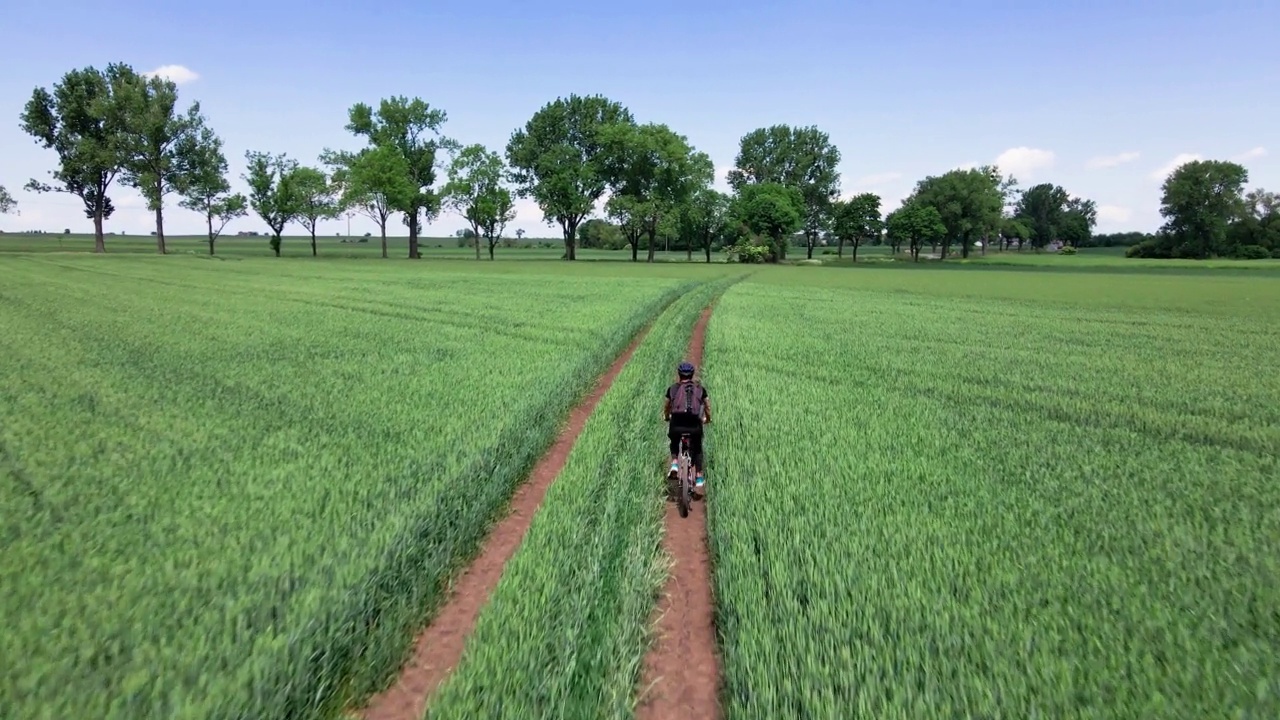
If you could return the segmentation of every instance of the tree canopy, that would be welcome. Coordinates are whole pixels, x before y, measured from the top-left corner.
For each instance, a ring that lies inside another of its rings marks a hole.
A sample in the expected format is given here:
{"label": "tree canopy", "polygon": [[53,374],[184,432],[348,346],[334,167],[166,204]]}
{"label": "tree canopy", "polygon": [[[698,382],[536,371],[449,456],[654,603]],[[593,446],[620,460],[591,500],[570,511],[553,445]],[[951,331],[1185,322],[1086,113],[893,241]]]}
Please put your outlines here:
{"label": "tree canopy", "polygon": [[573,94],[546,104],[533,115],[523,128],[514,131],[506,147],[506,155],[519,197],[533,198],[547,218],[558,223],[563,233],[566,259],[576,260],[576,233],[579,226],[593,211],[596,204],[607,190],[618,185],[618,178],[609,171],[617,168],[606,148],[610,127],[619,124],[634,124],[633,114],[622,105],[601,95],[585,96]]}
{"label": "tree canopy", "polygon": [[813,126],[794,128],[788,125],[778,124],[754,130],[741,138],[739,151],[735,159],[735,168],[729,171],[727,179],[732,188],[739,192],[748,184],[775,183],[797,189],[802,197],[802,227],[807,241],[808,257],[812,257],[813,247],[819,235],[830,226],[832,204],[839,198],[840,176],[837,167],[841,160],[840,150],[830,141],[828,134]]}

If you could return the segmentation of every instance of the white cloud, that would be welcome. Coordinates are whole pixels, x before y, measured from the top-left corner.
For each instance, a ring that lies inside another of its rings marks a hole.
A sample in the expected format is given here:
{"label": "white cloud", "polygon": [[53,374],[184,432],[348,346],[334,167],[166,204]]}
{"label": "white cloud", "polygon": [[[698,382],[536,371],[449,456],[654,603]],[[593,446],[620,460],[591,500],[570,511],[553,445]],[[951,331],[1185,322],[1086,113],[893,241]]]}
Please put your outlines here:
{"label": "white cloud", "polygon": [[197,73],[182,65],[171,64],[165,65],[150,71],[141,74],[145,76],[157,76],[169,79],[179,86],[196,80],[200,77]]}
{"label": "white cloud", "polygon": [[1020,146],[1005,151],[996,158],[995,163],[1004,175],[1012,175],[1021,179],[1033,176],[1038,170],[1051,167],[1056,159],[1053,151]]}
{"label": "white cloud", "polygon": [[1132,151],[1120,153],[1116,155],[1094,157],[1087,162],[1087,167],[1093,169],[1112,168],[1135,160],[1140,157],[1140,153]]}
{"label": "white cloud", "polygon": [[1234,157],[1234,160],[1239,161],[1244,161],[1263,157],[1267,155],[1267,151],[1265,147],[1258,146],[1251,149]]}
{"label": "white cloud", "polygon": [[1128,221],[1133,215],[1131,208],[1113,205],[1101,205],[1097,207],[1097,217],[1100,222],[1105,223],[1123,223]]}
{"label": "white cloud", "polygon": [[1196,153],[1183,153],[1178,155],[1169,162],[1153,171],[1149,177],[1154,180],[1161,181],[1165,180],[1172,172],[1182,165],[1191,162],[1203,159],[1201,155]]}

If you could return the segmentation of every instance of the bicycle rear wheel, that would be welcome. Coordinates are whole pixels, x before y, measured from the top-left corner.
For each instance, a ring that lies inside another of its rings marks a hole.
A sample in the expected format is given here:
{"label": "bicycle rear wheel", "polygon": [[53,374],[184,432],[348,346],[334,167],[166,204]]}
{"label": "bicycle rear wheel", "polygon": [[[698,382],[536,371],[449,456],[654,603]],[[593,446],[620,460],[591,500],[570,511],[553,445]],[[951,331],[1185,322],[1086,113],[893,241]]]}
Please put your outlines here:
{"label": "bicycle rear wheel", "polygon": [[684,518],[688,516],[691,503],[692,481],[691,475],[692,473],[691,460],[687,453],[682,453],[680,458],[679,481],[679,489],[677,499],[680,516]]}

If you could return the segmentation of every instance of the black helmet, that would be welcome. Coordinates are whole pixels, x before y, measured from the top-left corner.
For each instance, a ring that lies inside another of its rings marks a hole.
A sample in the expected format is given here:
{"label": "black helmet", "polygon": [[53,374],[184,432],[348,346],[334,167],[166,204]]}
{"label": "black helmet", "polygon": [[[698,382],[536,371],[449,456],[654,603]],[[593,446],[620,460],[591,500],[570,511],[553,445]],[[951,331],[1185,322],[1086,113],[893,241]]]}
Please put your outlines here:
{"label": "black helmet", "polygon": [[692,378],[695,371],[695,366],[689,362],[682,362],[678,367],[678,375],[682,378]]}

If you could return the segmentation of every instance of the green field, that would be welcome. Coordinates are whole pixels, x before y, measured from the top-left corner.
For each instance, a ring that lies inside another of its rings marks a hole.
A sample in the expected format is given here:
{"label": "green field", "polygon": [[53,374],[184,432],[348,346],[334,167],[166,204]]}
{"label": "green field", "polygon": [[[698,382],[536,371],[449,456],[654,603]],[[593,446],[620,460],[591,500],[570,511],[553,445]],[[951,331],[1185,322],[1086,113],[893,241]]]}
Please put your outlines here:
{"label": "green field", "polygon": [[378,260],[378,241],[354,246],[327,239],[317,264],[302,239],[285,238],[286,258],[270,258],[265,239],[224,241],[213,261],[174,238],[171,257],[150,256],[151,238],[103,256],[0,242],[0,580],[0,658],[1,707],[6,718],[331,717],[388,682],[446,578],[469,557],[570,406],[643,326],[653,328],[593,415],[476,626],[461,663],[432,704],[431,717],[629,717],[655,595],[663,579],[660,392],[685,349],[696,314],[716,297],[704,366],[717,417],[709,436],[708,503],[726,718],[835,717],[1280,717],[1280,432],[1280,263],[1133,261],[1102,250],[1069,256],[1004,253],[966,263],[860,263],[859,267],[746,267],[716,263],[554,262],[559,250],[498,249],[499,263],[429,261],[473,254],[443,247],[418,263]]}

